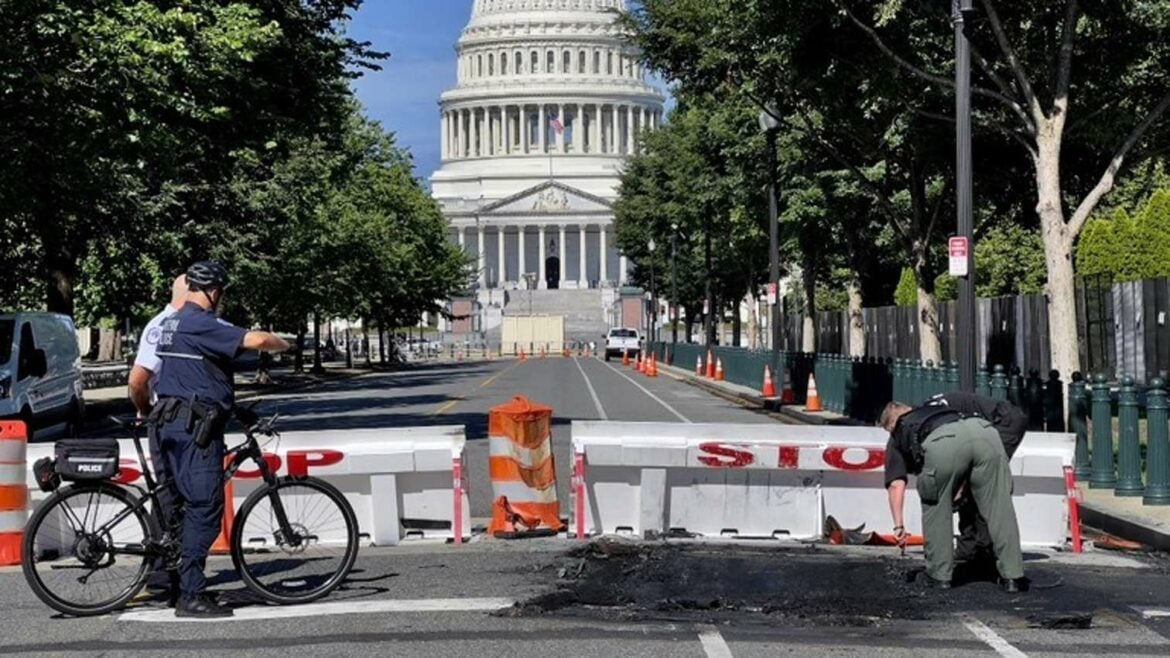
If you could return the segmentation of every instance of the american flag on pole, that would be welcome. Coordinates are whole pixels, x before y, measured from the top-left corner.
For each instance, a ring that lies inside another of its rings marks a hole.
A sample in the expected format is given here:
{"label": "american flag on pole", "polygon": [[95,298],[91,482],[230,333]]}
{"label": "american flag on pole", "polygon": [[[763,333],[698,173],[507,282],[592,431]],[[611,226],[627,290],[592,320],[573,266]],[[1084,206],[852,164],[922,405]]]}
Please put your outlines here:
{"label": "american flag on pole", "polygon": [[549,114],[549,124],[558,135],[564,132],[564,126],[556,114]]}

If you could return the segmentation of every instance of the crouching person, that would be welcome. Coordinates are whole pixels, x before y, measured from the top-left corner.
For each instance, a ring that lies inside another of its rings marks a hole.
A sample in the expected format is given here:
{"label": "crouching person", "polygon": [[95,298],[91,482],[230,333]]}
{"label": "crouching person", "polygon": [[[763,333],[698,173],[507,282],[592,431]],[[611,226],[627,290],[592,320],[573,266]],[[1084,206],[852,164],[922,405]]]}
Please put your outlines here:
{"label": "crouching person", "polygon": [[921,500],[928,585],[950,588],[954,566],[953,501],[965,483],[987,523],[1002,587],[1007,592],[1026,591],[1028,582],[1024,576],[1018,525],[1011,499],[1011,477],[1008,457],[999,434],[991,423],[982,418],[969,418],[947,406],[927,405],[915,408],[892,401],[882,412],[880,424],[890,435],[886,451],[885,478],[895,533],[900,543],[905,543],[904,510],[905,491],[909,474],[917,475],[917,489]]}

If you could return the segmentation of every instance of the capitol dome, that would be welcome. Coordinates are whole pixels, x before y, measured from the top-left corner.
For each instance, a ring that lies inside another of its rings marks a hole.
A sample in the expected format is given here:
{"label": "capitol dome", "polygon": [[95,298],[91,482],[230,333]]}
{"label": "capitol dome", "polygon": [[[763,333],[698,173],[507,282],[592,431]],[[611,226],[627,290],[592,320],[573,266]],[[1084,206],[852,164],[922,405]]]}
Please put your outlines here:
{"label": "capitol dome", "polygon": [[662,117],[664,96],[647,82],[633,46],[623,40],[615,18],[627,8],[625,0],[473,0],[470,19],[457,43],[457,85],[440,96],[442,165],[432,176],[432,193],[453,226],[455,238],[478,262],[479,290],[518,286],[528,273],[544,288],[611,288],[625,282],[626,262],[613,246],[612,211],[623,161],[638,151],[640,134],[657,127]]}

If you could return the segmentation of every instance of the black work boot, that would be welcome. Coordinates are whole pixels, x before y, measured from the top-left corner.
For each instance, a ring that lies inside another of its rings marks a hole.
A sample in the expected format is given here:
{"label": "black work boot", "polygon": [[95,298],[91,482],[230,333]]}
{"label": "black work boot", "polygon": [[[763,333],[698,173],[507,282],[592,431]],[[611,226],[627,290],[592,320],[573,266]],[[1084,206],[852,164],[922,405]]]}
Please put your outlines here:
{"label": "black work boot", "polygon": [[1030,587],[1030,579],[1024,577],[1012,579],[1001,578],[999,581],[1000,586],[1003,591],[1007,593],[1021,593],[1029,591]]}
{"label": "black work boot", "polygon": [[179,600],[175,610],[175,617],[203,618],[207,619],[222,618],[234,616],[234,611],[230,608],[219,605],[213,595],[205,593],[192,597],[183,596]]}

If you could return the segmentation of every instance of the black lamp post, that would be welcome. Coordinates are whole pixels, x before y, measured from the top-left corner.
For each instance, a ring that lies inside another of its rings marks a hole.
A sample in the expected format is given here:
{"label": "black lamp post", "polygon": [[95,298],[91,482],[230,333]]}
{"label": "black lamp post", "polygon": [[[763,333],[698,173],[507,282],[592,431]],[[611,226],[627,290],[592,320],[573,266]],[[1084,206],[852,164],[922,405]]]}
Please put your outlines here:
{"label": "black lamp post", "polygon": [[973,12],[973,0],[953,0],[953,16],[956,58],[956,133],[957,227],[958,235],[966,239],[966,275],[959,277],[958,286],[957,360],[959,365],[959,384],[962,391],[974,392],[976,363],[975,288],[975,273],[973,234],[972,161],[970,92],[970,44],[966,33],[967,19]]}
{"label": "black lamp post", "polygon": [[761,131],[765,133],[767,140],[766,164],[768,173],[769,203],[769,278],[772,295],[769,319],[771,333],[771,360],[773,372],[780,367],[779,352],[781,344],[781,307],[779,303],[779,256],[778,209],[776,183],[776,151],[777,133],[781,124],[776,116],[777,112],[773,106],[768,106],[759,113],[759,124]]}
{"label": "black lamp post", "polygon": [[650,330],[650,338],[652,342],[657,340],[656,331],[656,323],[657,307],[656,292],[654,263],[656,247],[656,242],[651,237],[647,244],[650,255],[650,275],[651,281],[650,285],[651,301]]}
{"label": "black lamp post", "polygon": [[678,343],[678,304],[676,276],[677,242],[678,223],[671,223],[672,232],[671,237],[671,313],[672,329],[672,343]]}

